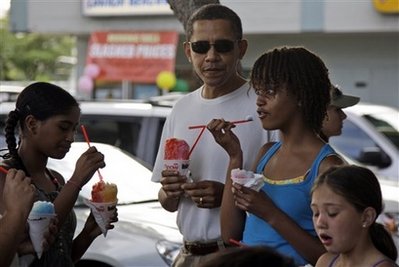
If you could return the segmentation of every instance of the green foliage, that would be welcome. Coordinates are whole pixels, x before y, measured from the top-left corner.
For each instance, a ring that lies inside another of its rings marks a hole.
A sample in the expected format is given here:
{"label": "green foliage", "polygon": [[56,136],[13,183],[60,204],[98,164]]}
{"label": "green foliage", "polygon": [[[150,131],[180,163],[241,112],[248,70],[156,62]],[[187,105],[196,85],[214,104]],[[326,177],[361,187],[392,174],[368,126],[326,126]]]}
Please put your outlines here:
{"label": "green foliage", "polygon": [[3,17],[0,21],[0,80],[7,81],[29,81],[34,80],[38,81],[63,80],[67,80],[72,69],[73,65],[60,62],[59,58],[62,56],[69,57],[73,57],[73,50],[75,46],[75,38],[70,36],[51,35],[47,35],[35,33],[12,33],[8,31],[8,19]]}

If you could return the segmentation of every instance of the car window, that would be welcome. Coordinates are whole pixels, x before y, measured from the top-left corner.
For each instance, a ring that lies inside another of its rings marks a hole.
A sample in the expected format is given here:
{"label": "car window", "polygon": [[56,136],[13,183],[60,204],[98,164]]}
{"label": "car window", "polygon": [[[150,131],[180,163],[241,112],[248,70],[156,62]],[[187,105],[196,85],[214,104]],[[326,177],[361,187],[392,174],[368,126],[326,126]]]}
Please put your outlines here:
{"label": "car window", "polygon": [[[365,115],[364,118],[368,121],[374,126],[376,130],[388,138],[392,143],[394,145],[399,149],[399,134],[398,130],[394,128],[394,127],[390,122],[389,118],[386,116],[381,116]],[[394,113],[390,115],[394,116]],[[399,120],[399,118],[396,118],[396,120]]]}
{"label": "car window", "polygon": [[347,156],[356,160],[359,160],[361,153],[364,148],[369,148],[378,147],[378,145],[360,128],[355,124],[348,120],[345,120],[343,125],[342,134],[339,136],[331,137],[329,141],[333,146],[338,148],[338,150],[347,155]]}
{"label": "car window", "polygon": [[[139,137],[143,117],[142,117],[98,116],[92,115],[88,116],[83,115],[81,119],[81,124],[84,124],[87,130],[90,134],[90,139],[95,142],[106,143],[120,148],[136,156]],[[84,141],[82,134],[79,131],[76,137],[76,141]]]}
{"label": "car window", "polygon": [[[118,116],[83,114],[81,120],[81,124],[84,124],[90,136],[91,141],[109,144],[128,152],[142,160],[148,168],[152,169],[157,153],[162,131],[166,118],[162,117],[130,116]],[[79,141],[84,141],[84,137],[79,130],[74,140]]]}
{"label": "car window", "polygon": [[142,140],[138,144],[137,155],[135,155],[151,165],[151,171],[154,164],[157,154],[163,127],[165,122],[166,118],[162,117],[144,117],[143,120],[142,128],[140,132],[139,140]]}

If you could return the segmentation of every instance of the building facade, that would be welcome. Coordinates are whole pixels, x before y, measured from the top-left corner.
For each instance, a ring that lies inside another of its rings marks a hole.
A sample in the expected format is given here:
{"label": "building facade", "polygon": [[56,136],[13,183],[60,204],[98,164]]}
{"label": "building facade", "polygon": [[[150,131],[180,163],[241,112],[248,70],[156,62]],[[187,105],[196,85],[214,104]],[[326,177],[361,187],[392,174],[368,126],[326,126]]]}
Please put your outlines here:
{"label": "building facade", "polygon": [[[399,107],[399,13],[396,0],[363,0],[347,1],[325,0],[314,1],[304,0],[290,0],[274,1],[264,0],[252,1],[222,0],[221,3],[227,5],[238,13],[242,20],[245,38],[249,40],[248,52],[242,61],[243,72],[249,72],[254,61],[260,54],[273,47],[286,45],[293,46],[303,46],[319,54],[329,68],[332,82],[341,86],[344,92],[359,96],[363,101]],[[77,73],[82,73],[85,65],[89,37],[92,32],[101,31],[176,31],[180,35],[177,47],[175,70],[177,74],[186,75],[192,70],[184,55],[182,47],[184,40],[183,27],[168,7],[167,1],[141,0],[91,0],[73,1],[55,0],[51,1],[31,0],[11,0],[11,31],[65,34],[77,36]],[[392,2],[394,6],[384,10],[382,5]],[[155,9],[145,9],[155,4]]]}

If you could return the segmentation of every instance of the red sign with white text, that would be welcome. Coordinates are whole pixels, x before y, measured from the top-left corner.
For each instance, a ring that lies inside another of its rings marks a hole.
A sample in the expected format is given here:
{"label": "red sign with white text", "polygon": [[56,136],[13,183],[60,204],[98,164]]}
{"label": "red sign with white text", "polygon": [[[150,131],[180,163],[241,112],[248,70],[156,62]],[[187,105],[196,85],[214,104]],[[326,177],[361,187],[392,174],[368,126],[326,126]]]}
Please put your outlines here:
{"label": "red sign with white text", "polygon": [[125,80],[142,83],[155,83],[157,75],[162,71],[167,71],[174,72],[178,36],[177,32],[93,32],[90,37],[87,58],[87,64],[97,64],[100,69],[100,73],[96,80],[113,81],[118,81]]}

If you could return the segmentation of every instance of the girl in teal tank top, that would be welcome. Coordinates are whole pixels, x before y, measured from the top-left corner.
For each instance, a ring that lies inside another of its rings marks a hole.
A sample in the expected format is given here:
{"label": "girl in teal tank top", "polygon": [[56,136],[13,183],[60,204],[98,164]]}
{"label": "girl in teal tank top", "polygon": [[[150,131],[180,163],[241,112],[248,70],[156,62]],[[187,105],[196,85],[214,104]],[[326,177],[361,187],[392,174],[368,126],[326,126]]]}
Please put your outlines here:
{"label": "girl in teal tank top", "polygon": [[326,67],[318,56],[303,47],[284,47],[272,49],[260,56],[255,62],[252,70],[250,83],[258,96],[256,102],[259,120],[265,130],[279,130],[280,143],[265,143],[260,149],[252,170],[264,175],[265,184],[260,192],[232,183],[230,176],[231,169],[242,168],[242,157],[240,141],[234,134],[234,127],[241,127],[220,119],[213,120],[207,125],[217,143],[223,147],[230,157],[230,161],[221,208],[221,221],[222,237],[226,242],[231,238],[242,241],[248,245],[262,245],[269,246],[294,259],[297,265],[314,264],[325,251],[315,232],[312,222],[312,214],[310,208],[310,189],[316,176],[331,166],[343,163],[341,159],[318,135],[330,100],[330,91],[331,85]]}

